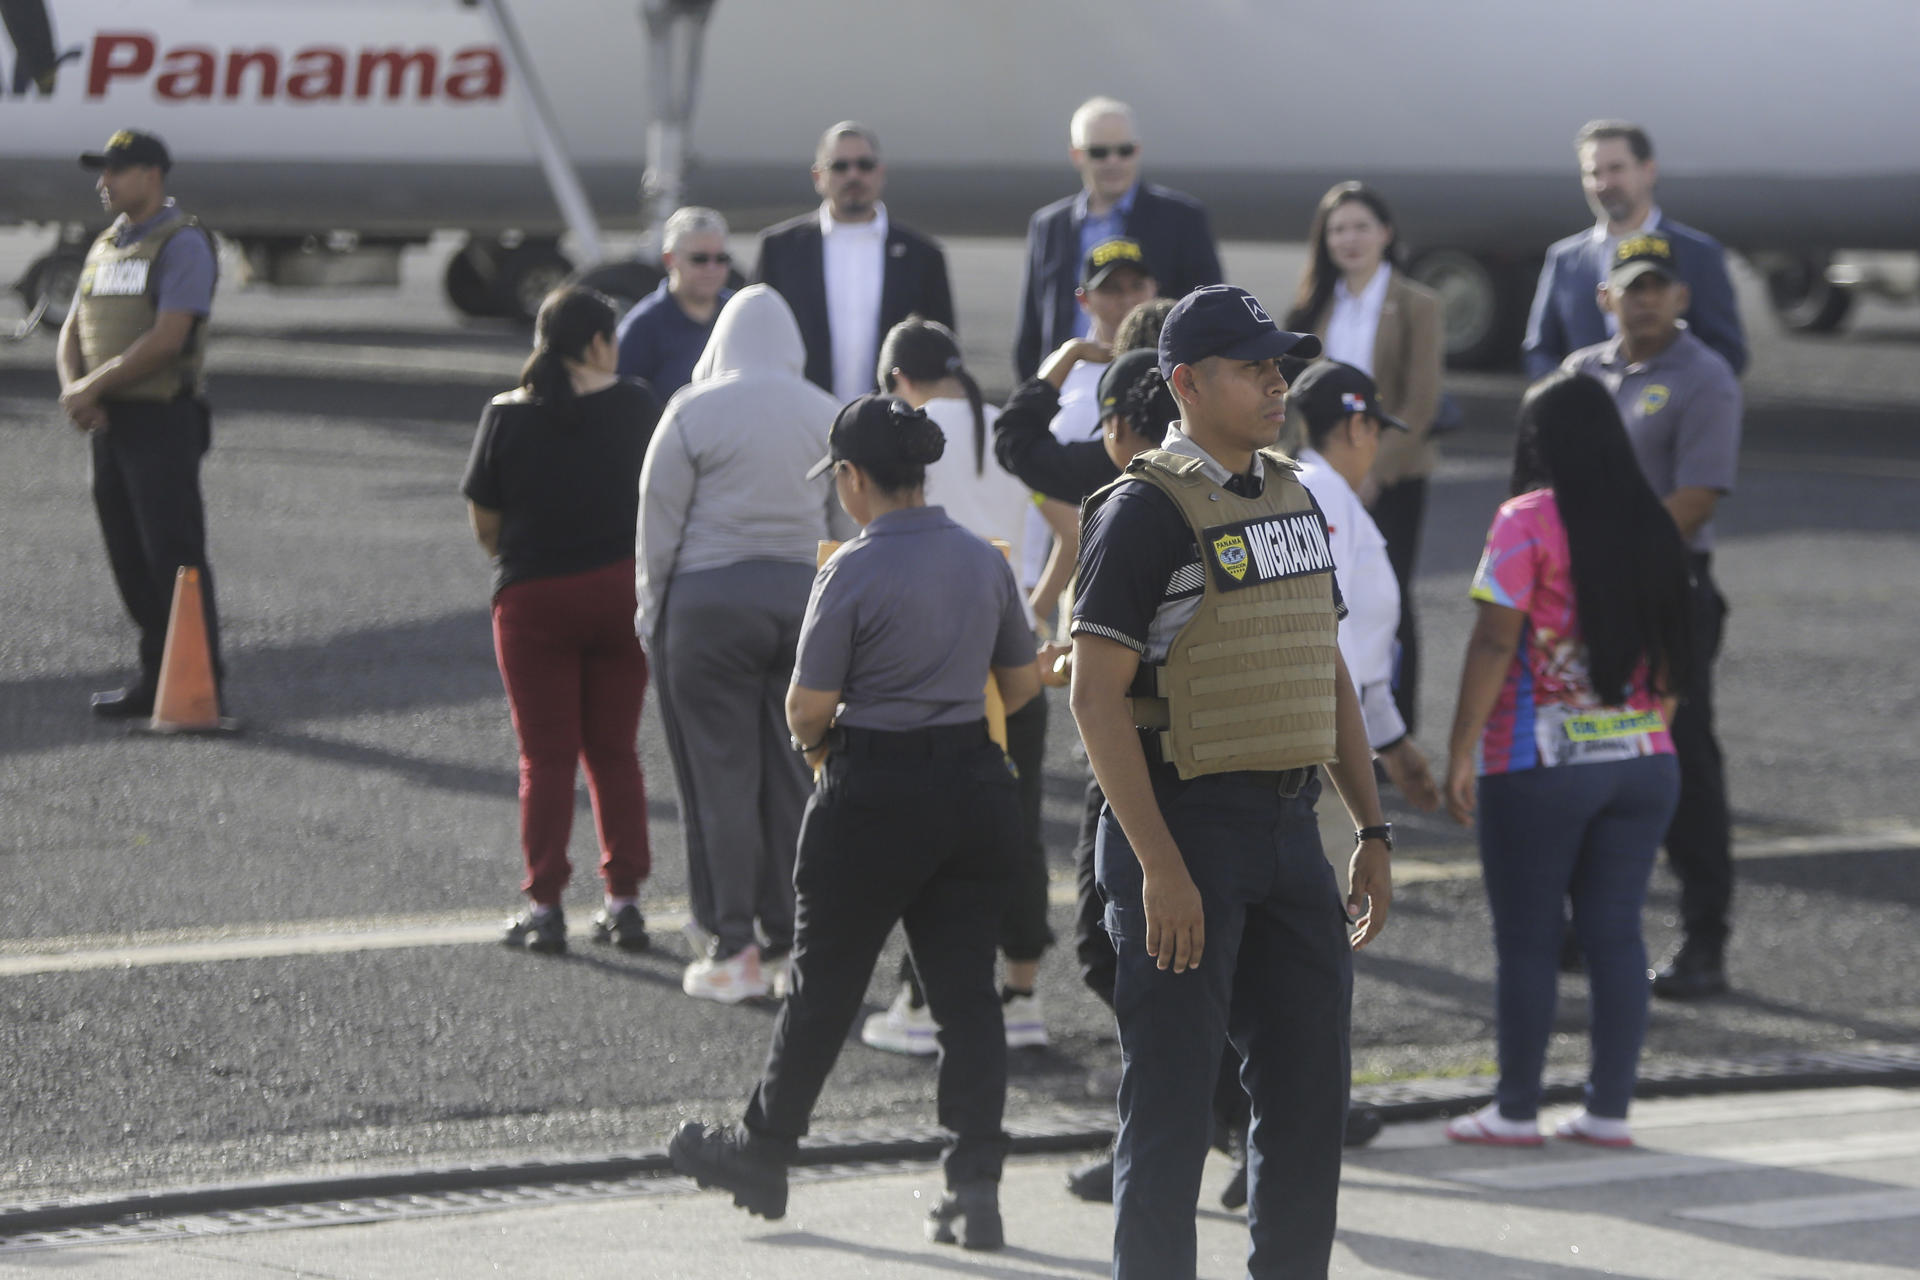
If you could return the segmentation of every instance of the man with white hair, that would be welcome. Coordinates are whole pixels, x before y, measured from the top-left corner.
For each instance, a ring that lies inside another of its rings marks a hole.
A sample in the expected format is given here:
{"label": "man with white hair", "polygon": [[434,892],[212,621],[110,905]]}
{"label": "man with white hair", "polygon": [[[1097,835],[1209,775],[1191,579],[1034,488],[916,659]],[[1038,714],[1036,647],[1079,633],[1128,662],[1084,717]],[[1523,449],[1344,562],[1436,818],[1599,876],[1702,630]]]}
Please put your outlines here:
{"label": "man with white hair", "polygon": [[711,208],[688,206],[674,211],[664,226],[661,261],[668,273],[654,292],[638,302],[622,320],[617,330],[618,372],[622,377],[640,378],[649,383],[662,403],[689,382],[693,369],[712,332],[719,311],[733,292],[726,285],[732,261],[726,242],[728,228],[723,216]]}
{"label": "man with white hair", "polygon": [[1119,237],[1137,242],[1152,265],[1161,296],[1179,298],[1197,287],[1219,283],[1223,276],[1205,208],[1189,195],[1140,180],[1141,143],[1130,106],[1111,97],[1097,96],[1081,104],[1069,122],[1070,159],[1082,180],[1082,191],[1038,209],[1030,221],[1014,356],[1016,371],[1021,381],[1033,377],[1043,357],[1071,338],[1088,336],[1088,319],[1074,298],[1081,265],[1096,246]]}

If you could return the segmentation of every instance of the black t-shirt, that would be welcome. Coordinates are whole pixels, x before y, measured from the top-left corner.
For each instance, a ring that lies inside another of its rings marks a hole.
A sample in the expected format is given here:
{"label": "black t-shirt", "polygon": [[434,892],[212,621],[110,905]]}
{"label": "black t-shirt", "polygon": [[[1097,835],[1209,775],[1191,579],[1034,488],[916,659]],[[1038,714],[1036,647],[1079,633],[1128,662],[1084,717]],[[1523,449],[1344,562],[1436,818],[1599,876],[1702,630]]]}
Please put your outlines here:
{"label": "black t-shirt", "polygon": [[[1110,493],[1087,521],[1080,547],[1071,632],[1096,634],[1133,648],[1147,662],[1164,662],[1172,642],[1197,610],[1205,587],[1205,569],[1191,526],[1172,497],[1147,481],[1131,480]],[[1235,475],[1223,487],[1244,497],[1257,497],[1264,485],[1251,476]],[[1336,581],[1332,586],[1336,617],[1344,617],[1346,609]]]}
{"label": "black t-shirt", "polygon": [[634,557],[639,477],[647,448],[662,409],[647,383],[626,379],[558,408],[536,400],[489,404],[481,420],[461,491],[470,500],[503,516],[493,591],[526,580],[584,572]]}

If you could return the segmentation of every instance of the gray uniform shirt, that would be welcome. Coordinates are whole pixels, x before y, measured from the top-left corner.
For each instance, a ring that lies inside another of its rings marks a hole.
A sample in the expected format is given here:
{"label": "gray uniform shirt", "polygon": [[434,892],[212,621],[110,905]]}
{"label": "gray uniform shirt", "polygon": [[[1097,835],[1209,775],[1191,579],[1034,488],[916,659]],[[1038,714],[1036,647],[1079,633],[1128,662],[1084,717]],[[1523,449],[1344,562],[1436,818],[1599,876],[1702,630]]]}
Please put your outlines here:
{"label": "gray uniform shirt", "polygon": [[[1571,353],[1562,368],[1596,377],[1611,390],[1640,466],[1655,492],[1663,498],[1684,487],[1708,488],[1724,494],[1734,490],[1742,425],[1742,399],[1738,381],[1725,359],[1685,329],[1661,355],[1640,364],[1627,360],[1619,338]],[[1713,528],[1711,519],[1695,532],[1689,549],[1700,553],[1712,550]]]}
{"label": "gray uniform shirt", "polygon": [[793,682],[812,691],[841,690],[843,708],[837,723],[857,728],[896,731],[965,723],[984,717],[984,691],[991,667],[1018,667],[1035,660],[1036,645],[1013,573],[1001,552],[952,521],[939,506],[886,512],[833,554],[816,577],[799,638]]}

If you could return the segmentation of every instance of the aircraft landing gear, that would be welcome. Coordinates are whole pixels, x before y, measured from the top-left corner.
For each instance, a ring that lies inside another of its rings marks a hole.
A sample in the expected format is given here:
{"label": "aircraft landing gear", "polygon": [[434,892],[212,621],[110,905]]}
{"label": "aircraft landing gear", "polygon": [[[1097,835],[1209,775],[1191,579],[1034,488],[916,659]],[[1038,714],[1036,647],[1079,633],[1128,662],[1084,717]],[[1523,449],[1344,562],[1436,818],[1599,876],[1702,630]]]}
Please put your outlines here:
{"label": "aircraft landing gear", "polygon": [[27,316],[6,336],[19,342],[40,329],[56,333],[64,323],[77,287],[90,237],[82,228],[65,228],[54,248],[33,262],[12,287],[27,310]]}
{"label": "aircraft landing gear", "polygon": [[503,317],[531,324],[545,295],[566,280],[574,269],[552,238],[492,239],[475,236],[449,260],[442,282],[448,301],[463,314],[476,317]]}

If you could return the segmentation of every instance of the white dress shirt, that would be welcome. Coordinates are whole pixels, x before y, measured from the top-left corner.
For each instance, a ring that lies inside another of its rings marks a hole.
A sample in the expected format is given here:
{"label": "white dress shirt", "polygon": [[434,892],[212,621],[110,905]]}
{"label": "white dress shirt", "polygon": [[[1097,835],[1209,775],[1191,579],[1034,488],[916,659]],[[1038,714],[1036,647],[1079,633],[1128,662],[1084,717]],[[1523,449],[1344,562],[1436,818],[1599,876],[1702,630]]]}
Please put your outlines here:
{"label": "white dress shirt", "polygon": [[823,271],[832,359],[833,394],[844,403],[874,389],[880,335],[879,328],[884,276],[888,219],[884,204],[876,204],[874,217],[864,224],[835,221],[825,202],[820,209],[823,255]]}
{"label": "white dress shirt", "polygon": [[1377,332],[1392,269],[1384,260],[1358,296],[1350,292],[1344,278],[1335,283],[1332,308],[1324,344],[1325,354],[1331,359],[1357,368],[1371,376]]}
{"label": "white dress shirt", "polygon": [[[1648,216],[1640,227],[1620,235],[1612,235],[1608,230],[1609,222],[1604,217],[1598,220],[1592,234],[1595,241],[1600,243],[1602,250],[1599,256],[1600,270],[1597,284],[1605,284],[1609,275],[1614,254],[1621,241],[1630,237],[1657,231],[1662,215],[1657,204],[1649,207]],[[1614,336],[1618,335],[1618,320],[1611,311],[1602,311],[1602,317],[1609,334]]]}
{"label": "white dress shirt", "polygon": [[1301,450],[1299,478],[1316,500],[1326,518],[1337,582],[1348,612],[1338,631],[1338,645],[1359,695],[1369,743],[1376,750],[1405,737],[1407,730],[1393,698],[1392,683],[1398,648],[1396,635],[1400,616],[1399,587],[1386,552],[1386,541],[1348,481],[1313,449]]}

